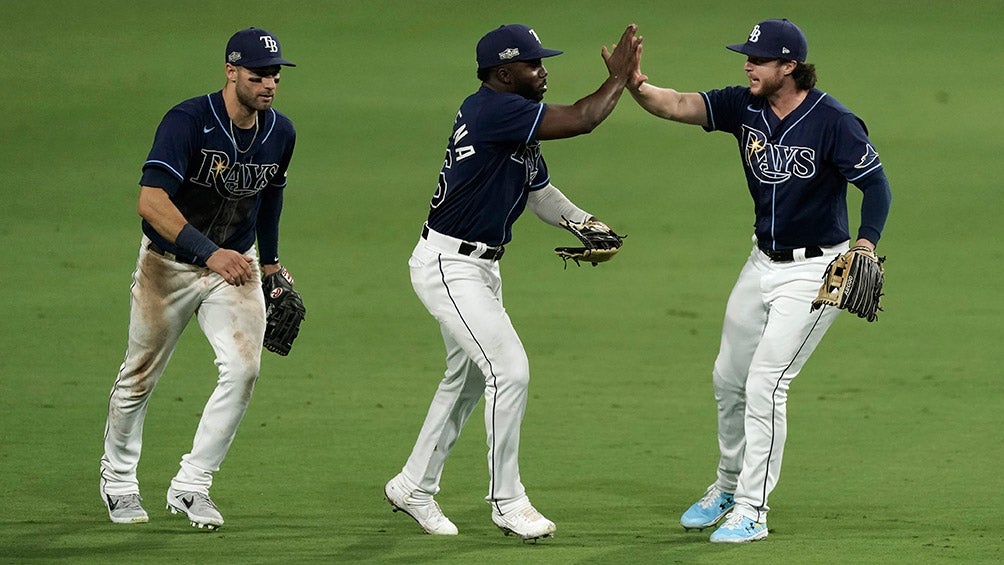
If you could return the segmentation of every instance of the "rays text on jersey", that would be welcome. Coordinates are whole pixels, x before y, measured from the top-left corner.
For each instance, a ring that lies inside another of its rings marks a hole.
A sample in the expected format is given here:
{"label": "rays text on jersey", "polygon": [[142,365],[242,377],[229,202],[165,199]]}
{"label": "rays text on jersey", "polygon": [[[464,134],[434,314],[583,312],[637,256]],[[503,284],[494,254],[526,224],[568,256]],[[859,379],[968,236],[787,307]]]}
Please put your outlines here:
{"label": "rays text on jersey", "polygon": [[762,182],[770,184],[782,183],[792,176],[805,179],[812,178],[816,173],[815,152],[812,148],[775,144],[769,143],[767,135],[757,129],[743,125],[743,158],[747,163],[750,171]]}
{"label": "rays text on jersey", "polygon": [[223,198],[232,199],[243,198],[257,194],[267,186],[279,169],[279,164],[230,163],[230,156],[226,152],[202,149],[203,159],[196,175],[190,178],[191,182],[201,186],[214,188]]}

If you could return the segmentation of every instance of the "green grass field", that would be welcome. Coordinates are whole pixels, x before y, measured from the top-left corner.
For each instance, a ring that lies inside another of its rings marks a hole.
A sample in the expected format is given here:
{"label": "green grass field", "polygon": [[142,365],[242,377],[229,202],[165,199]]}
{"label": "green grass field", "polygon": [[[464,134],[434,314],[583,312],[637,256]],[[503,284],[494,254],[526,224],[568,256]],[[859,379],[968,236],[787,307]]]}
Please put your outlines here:
{"label": "green grass field", "polygon": [[[710,2],[706,1],[394,2],[81,2],[4,2],[0,29],[9,70],[0,148],[5,197],[0,212],[0,248],[6,269],[0,349],[0,563],[479,563],[988,563],[1004,561],[1002,305],[994,290],[1002,278],[1004,197],[996,165],[1004,151],[1004,51],[1000,46],[1004,3],[997,1]],[[678,516],[713,478],[717,455],[711,373],[726,296],[748,251],[753,213],[731,137],[654,119],[627,97],[592,135],[543,144],[553,180],[573,200],[631,236],[615,263],[565,271],[549,250],[569,238],[526,214],[503,261],[507,306],[530,355],[533,379],[521,450],[522,477],[536,506],[559,525],[556,538],[531,546],[501,535],[489,519],[483,426],[473,417],[446,467],[439,502],[462,531],[454,540],[429,537],[382,501],[382,486],[404,463],[444,366],[439,331],[410,289],[406,261],[424,219],[457,106],[475,88],[474,45],[484,32],[502,23],[525,22],[565,55],[549,61],[549,102],[570,103],[594,90],[606,75],[598,52],[633,21],[645,37],[643,69],[657,85],[693,91],[742,83],[742,59],[722,46],[742,40],[755,21],[788,16],[806,31],[822,87],[865,119],[892,184],[895,202],[879,252],[888,256],[885,311],[875,325],[845,315],[791,387],[785,471],[771,499],[770,538],[744,547],[717,547],[679,527]],[[212,491],[228,522],[216,534],[197,531],[162,508],[164,495],[216,379],[211,350],[193,323],[151,401],[139,474],[151,523],[133,526],[111,525],[97,492],[107,395],[125,349],[130,278],[140,237],[136,183],[157,123],[171,104],[222,87],[222,51],[229,34],[250,24],[271,30],[298,67],[284,72],[276,106],[295,121],[299,134],[283,219],[282,254],[307,302],[309,317],[289,358],[267,354],[254,401]]]}

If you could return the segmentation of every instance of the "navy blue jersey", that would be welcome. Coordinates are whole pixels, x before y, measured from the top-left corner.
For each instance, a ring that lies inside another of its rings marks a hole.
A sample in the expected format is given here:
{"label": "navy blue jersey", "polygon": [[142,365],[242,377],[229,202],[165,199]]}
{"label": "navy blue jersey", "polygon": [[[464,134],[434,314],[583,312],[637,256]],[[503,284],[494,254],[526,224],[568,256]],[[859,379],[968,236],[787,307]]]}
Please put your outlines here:
{"label": "navy blue jersey", "polygon": [[778,119],[764,98],[753,96],[748,87],[736,86],[702,93],[708,116],[707,131],[723,131],[733,134],[737,139],[749,190],[755,205],[755,234],[760,246],[777,250],[798,248],[815,245],[827,246],[849,240],[846,198],[847,182],[858,182],[882,168],[878,154],[869,141],[865,124],[838,101],[817,89],[810,90],[802,104],[782,120]]}
{"label": "navy blue jersey", "polygon": [[431,201],[428,225],[437,232],[467,241],[481,242],[491,246],[503,245],[511,240],[511,226],[525,209],[529,191],[542,188],[549,183],[549,174],[535,136],[547,105],[510,93],[501,93],[484,86],[464,101],[456,117],[436,191]]}
{"label": "navy blue jersey", "polygon": [[[168,111],[158,127],[150,153],[143,167],[140,185],[163,188],[187,221],[220,247],[242,252],[251,248],[259,231],[268,234],[269,247],[277,247],[279,213],[276,207],[281,207],[281,190],[286,186],[286,173],[295,145],[295,129],[287,117],[273,109],[259,112],[257,128],[243,133],[231,124],[221,91],[184,101]],[[182,257],[191,257],[187,252],[169,243],[144,220],[142,232],[163,249]],[[261,249],[263,263],[277,262],[277,249]],[[263,197],[268,204],[262,207]]]}

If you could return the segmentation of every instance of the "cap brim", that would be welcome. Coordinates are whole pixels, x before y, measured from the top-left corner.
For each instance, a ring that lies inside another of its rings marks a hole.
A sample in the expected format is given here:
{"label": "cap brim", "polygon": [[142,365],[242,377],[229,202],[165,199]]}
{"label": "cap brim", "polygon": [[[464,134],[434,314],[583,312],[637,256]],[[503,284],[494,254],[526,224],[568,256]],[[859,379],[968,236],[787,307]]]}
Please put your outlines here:
{"label": "cap brim", "polygon": [[746,43],[738,44],[728,45],[725,47],[729,50],[746,55],[749,57],[753,57],[788,60],[800,60],[793,57],[780,57],[774,53],[764,50],[758,49],[757,46]]}
{"label": "cap brim", "polygon": [[531,52],[525,54],[521,54],[510,61],[531,61],[555,56],[563,54],[563,51],[543,48],[541,46],[540,48]]}
{"label": "cap brim", "polygon": [[279,65],[284,66],[295,67],[295,64],[285,59],[278,57],[274,57],[272,58],[262,59],[250,61],[242,61],[234,64],[248,68],[259,68]]}
{"label": "cap brim", "polygon": [[734,44],[725,46],[727,49],[735,52],[752,56],[759,56],[755,53],[751,51],[754,49],[750,49],[747,43],[740,44]]}

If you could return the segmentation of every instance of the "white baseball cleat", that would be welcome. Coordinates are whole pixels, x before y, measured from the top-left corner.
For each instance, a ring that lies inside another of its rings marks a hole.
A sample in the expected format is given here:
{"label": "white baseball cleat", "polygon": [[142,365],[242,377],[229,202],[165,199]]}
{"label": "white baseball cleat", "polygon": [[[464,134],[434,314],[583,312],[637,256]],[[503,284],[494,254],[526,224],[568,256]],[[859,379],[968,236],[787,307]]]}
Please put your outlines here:
{"label": "white baseball cleat", "polygon": [[407,487],[402,475],[398,474],[385,485],[385,497],[394,512],[401,511],[413,518],[426,533],[433,535],[458,535],[458,529],[444,514],[431,495]]}
{"label": "white baseball cleat", "polygon": [[224,524],[224,519],[213,502],[207,494],[190,491],[178,491],[173,488],[169,488],[167,496],[167,508],[173,514],[185,514],[193,527],[215,530]]}
{"label": "white baseball cleat", "polygon": [[525,542],[544,538],[553,537],[556,530],[556,525],[542,515],[532,506],[528,506],[520,510],[503,515],[499,513],[497,508],[493,507],[492,519],[496,526],[507,536],[511,534],[518,536]]}

